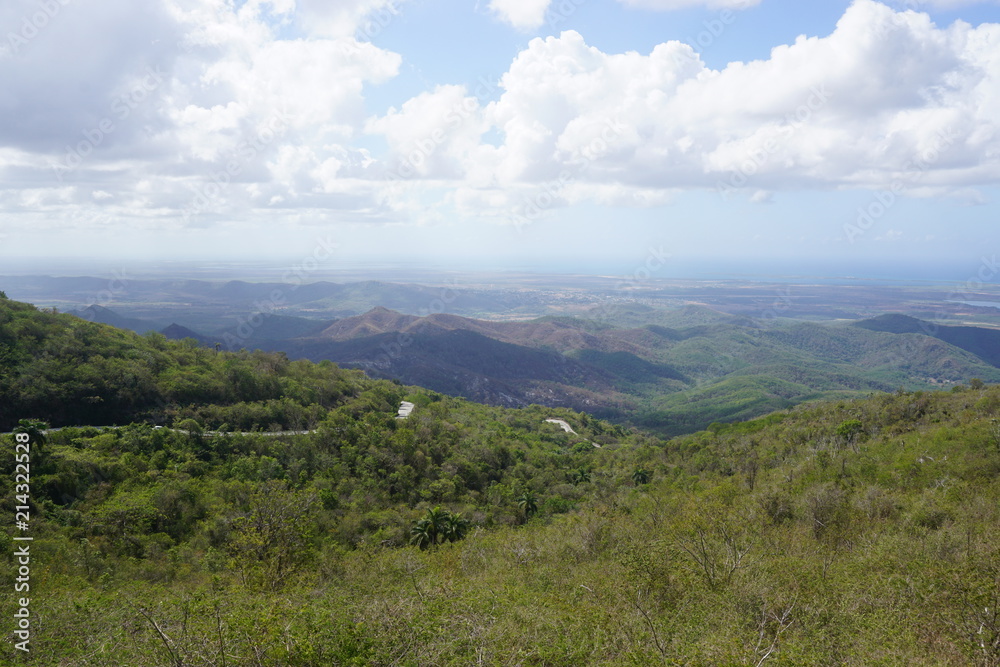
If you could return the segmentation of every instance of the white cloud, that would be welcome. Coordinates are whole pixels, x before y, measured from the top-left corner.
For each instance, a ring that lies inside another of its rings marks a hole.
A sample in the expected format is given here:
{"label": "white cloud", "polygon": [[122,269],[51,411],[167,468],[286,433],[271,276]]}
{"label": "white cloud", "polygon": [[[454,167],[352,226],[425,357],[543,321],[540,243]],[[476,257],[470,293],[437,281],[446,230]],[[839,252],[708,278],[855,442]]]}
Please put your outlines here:
{"label": "white cloud", "polygon": [[[306,206],[314,198],[320,208],[329,205],[328,179],[335,173],[346,177],[364,170],[362,153],[350,146],[364,125],[363,86],[396,76],[401,58],[368,42],[371,21],[394,6],[386,0],[351,0],[326,9],[326,3],[252,0],[237,7],[223,0],[166,0],[148,3],[108,0],[92,7],[56,3],[62,10],[24,44],[17,40],[0,51],[0,153],[10,193],[17,193],[21,181],[35,185],[13,198],[0,198],[21,208],[36,204],[55,214],[62,205],[68,217],[78,206],[96,206],[106,217],[123,221],[137,217],[169,222],[253,209],[260,202],[279,200]],[[5,3],[0,18],[17,25],[20,10],[37,10],[35,3]],[[282,38],[278,33],[301,20],[309,25],[306,37]],[[329,169],[334,156],[348,165],[338,170]],[[365,209],[375,200],[347,203]]]}
{"label": "white cloud", "polygon": [[670,11],[699,6],[703,6],[712,9],[746,9],[760,4],[760,0],[618,0],[624,4],[631,7],[661,11]]}
{"label": "white cloud", "polygon": [[997,0],[896,0],[892,5],[901,9],[923,10],[928,7],[943,10],[952,10],[975,5],[986,4],[1000,4]]}
{"label": "white cloud", "polygon": [[389,172],[399,178],[407,179],[415,176],[435,178],[459,178],[474,168],[473,162],[481,136],[486,129],[479,100],[467,94],[463,86],[439,86],[435,90],[421,94],[407,101],[400,110],[392,109],[383,117],[371,119],[367,125],[367,131],[385,135],[392,153],[386,158]]}
{"label": "white cloud", "polygon": [[[569,203],[571,191],[590,191],[595,202],[607,197],[608,188],[645,190],[644,196],[613,197],[615,202],[658,202],[679,188],[747,187],[746,196],[761,202],[764,192],[792,189],[887,188],[895,184],[917,197],[933,187],[937,193],[992,184],[1000,175],[1000,30],[998,25],[936,27],[924,13],[897,13],[872,0],[856,0],[829,37],[800,38],[793,44],[776,47],[768,60],[732,63],[721,71],[708,68],[688,45],[674,42],[659,45],[649,54],[607,54],[589,45],[577,32],[531,41],[502,78],[503,96],[485,109],[485,118],[504,133],[501,147],[482,146],[479,165],[490,164],[496,188],[514,191],[513,204],[532,200],[525,187],[540,193],[564,172],[572,174],[573,186],[560,186],[549,207]],[[489,193],[479,192],[476,201],[491,201]]]}
{"label": "white cloud", "polygon": [[[67,143],[80,140],[82,131],[95,132],[104,118],[118,120],[120,99],[129,100],[149,67],[169,67],[175,59],[174,45],[179,37],[178,28],[161,5],[148,5],[122,0],[108,0],[91,5],[54,2],[51,10],[44,12],[36,2],[4,2],[0,8],[0,24],[14,29],[3,31],[0,45],[0,144],[44,152],[63,149]],[[128,108],[132,123],[118,125],[115,132],[102,136],[102,148],[133,142],[145,126],[162,128],[166,122],[154,105],[136,104]]]}
{"label": "white cloud", "polygon": [[[970,204],[985,201],[978,188],[1000,182],[1000,24],[936,26],[925,13],[897,12],[872,0],[854,1],[828,37],[805,37],[773,49],[768,58],[711,70],[691,46],[672,40],[647,52],[605,53],[574,31],[528,42],[502,77],[500,99],[455,85],[431,85],[394,109],[373,114],[364,105],[365,87],[397,76],[403,59],[367,40],[399,19],[400,6],[389,0],[349,0],[334,4],[311,0],[252,0],[237,7],[225,0],[168,0],[146,3],[107,0],[86,11],[72,2],[26,43],[0,50],[0,213],[35,224],[143,224],[167,226],[281,218],[318,224],[330,220],[406,220],[441,214],[437,203],[469,215],[517,216],[533,206],[540,216],[561,206],[593,202],[610,206],[659,207],[681,191],[732,186],[753,202],[767,202],[773,193],[799,189],[898,188],[912,196],[949,196]],[[527,29],[544,21],[549,2],[495,2],[490,6],[511,24]],[[33,2],[19,0],[0,7],[0,18],[15,26]]]}
{"label": "white cloud", "polygon": [[298,25],[310,34],[337,38],[352,37],[360,37],[364,41],[374,38],[394,22],[400,12],[400,4],[405,0],[338,0],[334,3],[327,0],[287,0],[287,4],[295,8]]}
{"label": "white cloud", "polygon": [[527,31],[534,30],[542,26],[545,21],[545,15],[551,0],[490,0],[489,7],[500,19],[518,29]]}

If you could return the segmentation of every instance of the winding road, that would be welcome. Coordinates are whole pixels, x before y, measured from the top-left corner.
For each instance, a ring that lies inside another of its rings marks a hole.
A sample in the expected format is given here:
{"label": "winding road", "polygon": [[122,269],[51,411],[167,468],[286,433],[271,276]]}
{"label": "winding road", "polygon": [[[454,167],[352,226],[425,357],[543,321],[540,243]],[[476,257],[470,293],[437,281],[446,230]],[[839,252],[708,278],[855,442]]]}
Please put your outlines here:
{"label": "winding road", "polygon": [[[545,420],[545,422],[559,425],[565,432],[570,433],[575,435],[579,435],[565,420],[559,419],[550,418]],[[590,441],[587,441],[596,448],[601,448],[601,445]]]}
{"label": "winding road", "polygon": [[[205,431],[199,434],[205,437],[230,436],[235,435],[247,436],[252,435],[275,437],[316,433],[317,429],[310,430],[297,430],[262,432],[255,431],[249,432],[241,431],[237,432],[229,431],[224,432],[216,431]],[[118,429],[126,427],[119,425],[112,426],[73,426],[49,428],[41,431],[42,435],[60,431],[66,428],[83,428]],[[413,403],[403,400],[398,410],[397,419],[405,419],[410,415],[415,407]],[[155,425],[153,430],[162,429],[189,435],[193,432],[187,430]],[[0,435],[10,435],[14,432],[5,432]]]}

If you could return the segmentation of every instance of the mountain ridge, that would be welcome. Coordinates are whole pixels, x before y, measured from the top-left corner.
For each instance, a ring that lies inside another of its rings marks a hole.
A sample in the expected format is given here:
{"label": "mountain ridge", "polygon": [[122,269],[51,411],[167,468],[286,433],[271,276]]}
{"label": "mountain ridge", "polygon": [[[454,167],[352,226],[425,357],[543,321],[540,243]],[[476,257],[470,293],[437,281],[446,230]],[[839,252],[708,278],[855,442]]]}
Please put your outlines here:
{"label": "mountain ridge", "polygon": [[933,337],[970,352],[992,366],[1000,367],[1000,330],[979,327],[944,325],[897,313],[890,313],[856,323],[855,326],[871,330],[897,334],[912,333]]}
{"label": "mountain ridge", "polygon": [[[245,327],[246,337],[236,337],[236,328],[203,334],[191,327],[169,329],[170,337],[194,338],[209,347],[221,342],[225,349],[261,348],[315,361],[330,360],[344,367],[364,370],[373,378],[390,379],[477,401],[513,407],[537,403],[589,411],[604,417],[649,426],[673,434],[703,427],[710,422],[750,417],[807,400],[876,391],[948,387],[976,376],[986,381],[1000,381],[1000,371],[988,364],[989,353],[955,338],[953,329],[937,327],[937,338],[921,331],[929,325],[913,318],[890,316],[843,325],[802,322],[766,323],[692,304],[669,312],[631,305],[621,327],[607,321],[552,315],[528,320],[482,320],[449,313],[411,315],[380,306],[331,322],[272,313]],[[967,339],[986,332],[953,327]]]}

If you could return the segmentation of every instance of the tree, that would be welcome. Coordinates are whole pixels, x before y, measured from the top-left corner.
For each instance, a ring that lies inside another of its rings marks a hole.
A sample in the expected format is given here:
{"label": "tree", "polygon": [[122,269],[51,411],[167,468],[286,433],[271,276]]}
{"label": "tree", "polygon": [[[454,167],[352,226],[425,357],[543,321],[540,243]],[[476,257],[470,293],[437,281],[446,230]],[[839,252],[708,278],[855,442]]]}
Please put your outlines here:
{"label": "tree", "polygon": [[43,421],[30,419],[19,419],[18,426],[14,429],[14,433],[24,433],[28,434],[32,443],[44,444],[45,440],[45,436],[44,432],[49,428],[49,424]]}
{"label": "tree", "polygon": [[728,511],[720,506],[707,506],[701,505],[685,529],[678,531],[676,545],[692,562],[695,571],[700,573],[709,587],[713,589],[729,582],[738,570],[748,567],[762,556],[750,557],[760,536],[751,531],[750,515],[736,510]]}
{"label": "tree", "polygon": [[427,510],[427,514],[412,526],[410,532],[411,537],[410,542],[423,549],[445,541],[454,542],[463,539],[471,523],[459,514],[453,514],[438,506]]}
{"label": "tree", "polygon": [[199,422],[190,418],[179,421],[176,425],[177,429],[193,436],[200,436],[203,432],[203,428]]}
{"label": "tree", "polygon": [[855,419],[851,419],[843,422],[836,428],[836,433],[847,445],[854,445],[860,436],[864,431],[863,423],[859,420]]}
{"label": "tree", "polygon": [[89,515],[88,522],[93,533],[105,537],[111,544],[113,553],[118,556],[143,558],[154,534],[160,532],[160,525],[165,518],[152,501],[150,488],[140,490],[119,492],[104,502]]}
{"label": "tree", "polygon": [[751,492],[754,490],[758,473],[760,468],[760,462],[756,450],[750,450],[745,454],[740,463],[740,469],[746,474],[748,487]]}
{"label": "tree", "polygon": [[423,518],[418,520],[411,528],[410,532],[411,536],[410,543],[417,545],[420,549],[425,549],[434,543],[431,531],[431,524],[427,519]]}
{"label": "tree", "polygon": [[470,522],[459,514],[449,514],[446,519],[444,525],[443,538],[450,542],[455,542],[464,538],[468,529]]}
{"label": "tree", "polygon": [[636,486],[647,484],[650,480],[651,477],[650,472],[641,467],[635,470],[632,474],[632,480]]}
{"label": "tree", "polygon": [[449,514],[447,510],[443,510],[440,506],[437,506],[427,511],[426,519],[429,523],[429,528],[432,538],[432,543],[439,543],[443,538],[446,524],[448,520]]}
{"label": "tree", "polygon": [[568,477],[573,484],[575,486],[581,483],[591,481],[591,473],[586,467],[581,467],[568,473]]}
{"label": "tree", "polygon": [[526,519],[537,512],[538,507],[537,498],[534,494],[529,491],[525,491],[517,499],[518,506],[523,512]]}
{"label": "tree", "polygon": [[314,555],[313,542],[315,527],[315,515],[312,508],[318,503],[314,492],[292,492],[284,482],[268,481],[254,488],[247,499],[245,511],[231,522],[232,535],[227,548],[245,584],[256,584],[277,589],[293,574],[306,565]]}

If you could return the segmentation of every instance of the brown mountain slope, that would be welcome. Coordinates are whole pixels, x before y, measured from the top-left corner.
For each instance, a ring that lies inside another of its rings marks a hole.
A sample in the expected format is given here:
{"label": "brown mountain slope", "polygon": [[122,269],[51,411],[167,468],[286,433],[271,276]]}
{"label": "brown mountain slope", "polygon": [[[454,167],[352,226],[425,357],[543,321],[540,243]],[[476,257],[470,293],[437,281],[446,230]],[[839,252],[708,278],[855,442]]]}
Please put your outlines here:
{"label": "brown mountain slope", "polygon": [[401,331],[420,318],[412,315],[407,315],[381,307],[377,307],[361,315],[344,318],[335,322],[329,327],[321,332],[317,337],[341,341],[382,334],[388,332]]}
{"label": "brown mountain slope", "polygon": [[364,314],[339,320],[319,334],[317,338],[338,341],[345,341],[392,332],[407,334],[439,334],[451,331],[469,331],[502,342],[533,347],[543,347],[562,352],[586,349],[610,353],[617,352],[641,353],[646,342],[654,336],[636,331],[637,344],[622,330],[608,328],[593,332],[587,330],[588,322],[545,318],[527,321],[499,322],[473,319],[450,314],[433,314],[423,317],[407,315],[379,307]]}

